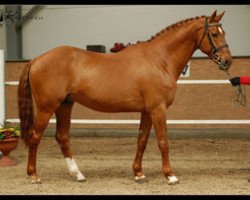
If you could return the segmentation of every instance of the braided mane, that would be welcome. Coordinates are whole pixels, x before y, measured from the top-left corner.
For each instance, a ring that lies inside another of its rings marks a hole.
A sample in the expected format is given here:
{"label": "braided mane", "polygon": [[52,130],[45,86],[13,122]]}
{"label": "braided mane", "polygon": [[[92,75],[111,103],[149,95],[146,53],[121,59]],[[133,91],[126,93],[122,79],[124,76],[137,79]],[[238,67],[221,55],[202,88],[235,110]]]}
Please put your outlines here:
{"label": "braided mane", "polygon": [[194,20],[198,20],[198,19],[206,17],[207,16],[202,15],[204,16],[189,18],[184,20],[182,20],[171,25],[165,28],[159,32],[157,33],[148,40],[145,42],[148,42],[154,39],[160,35],[166,32],[166,31],[170,31],[180,27],[185,24],[189,22]]}
{"label": "braided mane", "polygon": [[163,29],[157,33],[153,36],[151,36],[151,38],[145,41],[137,41],[137,42],[133,44],[129,43],[125,46],[127,47],[128,46],[133,46],[139,43],[143,43],[152,41],[153,40],[157,37],[168,31],[175,30],[176,28],[180,28],[183,25],[191,21],[197,20],[201,18],[205,18],[207,16],[201,15],[203,16],[199,16],[186,19],[179,21]]}

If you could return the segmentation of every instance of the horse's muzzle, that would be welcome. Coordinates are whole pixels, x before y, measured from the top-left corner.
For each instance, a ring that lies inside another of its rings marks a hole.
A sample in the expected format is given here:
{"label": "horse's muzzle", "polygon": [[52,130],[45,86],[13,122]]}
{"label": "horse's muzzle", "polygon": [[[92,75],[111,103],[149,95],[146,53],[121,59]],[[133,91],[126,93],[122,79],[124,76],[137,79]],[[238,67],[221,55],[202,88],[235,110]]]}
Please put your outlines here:
{"label": "horse's muzzle", "polygon": [[219,56],[215,54],[211,57],[212,59],[218,66],[220,70],[227,70],[229,69],[232,62],[231,63],[231,59],[227,58],[224,58],[224,59]]}
{"label": "horse's muzzle", "polygon": [[217,62],[218,65],[220,70],[228,70],[230,68],[231,64],[231,60],[229,59],[223,59],[219,58]]}

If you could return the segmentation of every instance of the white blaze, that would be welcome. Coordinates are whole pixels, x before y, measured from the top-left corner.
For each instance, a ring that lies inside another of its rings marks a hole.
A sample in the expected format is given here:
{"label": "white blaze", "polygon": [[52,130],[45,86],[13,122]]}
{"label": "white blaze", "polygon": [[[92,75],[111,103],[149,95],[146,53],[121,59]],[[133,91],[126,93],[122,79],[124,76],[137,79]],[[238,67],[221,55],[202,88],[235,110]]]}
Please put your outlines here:
{"label": "white blaze", "polygon": [[222,34],[223,34],[223,31],[221,27],[218,27],[219,32]]}

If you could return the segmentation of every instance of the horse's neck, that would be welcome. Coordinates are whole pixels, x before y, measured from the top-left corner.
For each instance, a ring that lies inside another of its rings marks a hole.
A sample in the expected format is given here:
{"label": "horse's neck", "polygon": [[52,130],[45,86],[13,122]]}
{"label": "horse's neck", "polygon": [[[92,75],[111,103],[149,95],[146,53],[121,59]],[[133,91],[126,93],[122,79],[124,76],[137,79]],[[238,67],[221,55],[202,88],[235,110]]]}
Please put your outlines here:
{"label": "horse's neck", "polygon": [[194,52],[197,48],[196,35],[197,28],[191,28],[190,26],[184,29],[180,29],[164,35],[161,39],[154,41],[159,44],[156,45],[158,49],[160,49],[163,53],[159,54],[162,56],[158,59],[162,59],[163,62],[162,67],[164,67],[167,71],[173,75],[176,80],[178,79],[184,68],[192,56]]}

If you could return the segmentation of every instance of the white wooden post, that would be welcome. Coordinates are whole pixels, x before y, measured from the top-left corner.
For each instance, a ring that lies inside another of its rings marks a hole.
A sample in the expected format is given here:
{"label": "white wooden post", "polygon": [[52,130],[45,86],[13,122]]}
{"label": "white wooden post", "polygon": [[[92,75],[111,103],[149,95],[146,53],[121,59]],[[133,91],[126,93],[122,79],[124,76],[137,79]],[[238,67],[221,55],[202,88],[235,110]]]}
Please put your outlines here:
{"label": "white wooden post", "polygon": [[4,51],[0,49],[0,126],[1,128],[4,123],[5,119],[5,66]]}

